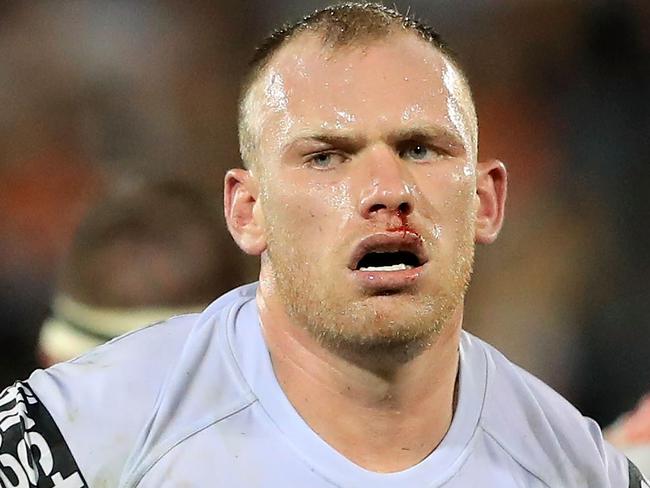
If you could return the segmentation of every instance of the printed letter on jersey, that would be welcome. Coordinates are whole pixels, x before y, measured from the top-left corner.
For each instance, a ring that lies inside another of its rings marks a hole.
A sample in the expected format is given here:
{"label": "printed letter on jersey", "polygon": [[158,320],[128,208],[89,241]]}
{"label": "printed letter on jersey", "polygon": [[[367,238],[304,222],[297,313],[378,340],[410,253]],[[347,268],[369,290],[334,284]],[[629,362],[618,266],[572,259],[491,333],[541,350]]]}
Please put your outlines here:
{"label": "printed letter on jersey", "polygon": [[0,488],[88,488],[70,451],[50,414],[34,394],[27,383],[19,382],[0,393]]}

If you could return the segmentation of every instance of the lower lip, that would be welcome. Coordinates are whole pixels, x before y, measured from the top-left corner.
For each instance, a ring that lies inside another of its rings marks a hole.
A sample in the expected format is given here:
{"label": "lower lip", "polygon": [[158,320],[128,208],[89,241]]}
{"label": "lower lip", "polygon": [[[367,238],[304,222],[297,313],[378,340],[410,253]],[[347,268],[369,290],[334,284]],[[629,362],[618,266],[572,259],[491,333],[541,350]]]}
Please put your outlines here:
{"label": "lower lip", "polygon": [[381,291],[394,290],[399,290],[413,285],[420,277],[424,270],[426,264],[414,268],[396,271],[368,271],[352,270],[352,278],[364,288],[368,289]]}

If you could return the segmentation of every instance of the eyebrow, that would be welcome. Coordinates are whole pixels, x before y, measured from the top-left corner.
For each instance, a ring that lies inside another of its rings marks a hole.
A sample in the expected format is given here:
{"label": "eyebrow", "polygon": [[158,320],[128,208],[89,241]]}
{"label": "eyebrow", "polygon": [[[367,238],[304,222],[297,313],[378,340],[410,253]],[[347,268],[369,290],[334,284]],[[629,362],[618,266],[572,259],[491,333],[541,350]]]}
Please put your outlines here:
{"label": "eyebrow", "polygon": [[438,125],[421,125],[413,127],[407,127],[391,132],[386,139],[391,143],[397,143],[401,141],[416,140],[426,141],[435,140],[441,140],[454,147],[461,149],[465,149],[465,142],[461,135],[456,130],[452,130],[446,127]]}
{"label": "eyebrow", "polygon": [[366,142],[366,138],[354,131],[340,130],[333,131],[320,129],[321,130],[309,130],[301,131],[285,144],[282,146],[281,151],[283,153],[295,146],[307,142],[320,142],[328,145],[350,149],[363,147]]}
{"label": "eyebrow", "polygon": [[[367,138],[352,130],[335,130],[319,129],[317,130],[305,130],[299,132],[281,148],[281,152],[285,152],[295,146],[305,142],[316,142],[352,150],[362,147],[366,144]],[[424,141],[441,140],[450,146],[457,149],[465,149],[465,142],[457,131],[438,125],[420,125],[413,127],[406,127],[392,131],[382,138],[390,144],[396,144],[402,141],[414,140]]]}

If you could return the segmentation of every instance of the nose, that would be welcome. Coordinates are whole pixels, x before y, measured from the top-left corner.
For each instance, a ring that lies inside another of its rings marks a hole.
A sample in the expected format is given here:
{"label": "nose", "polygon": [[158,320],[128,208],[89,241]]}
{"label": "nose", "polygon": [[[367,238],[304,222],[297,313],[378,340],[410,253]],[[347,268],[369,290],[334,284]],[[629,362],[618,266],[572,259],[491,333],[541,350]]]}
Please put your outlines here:
{"label": "nose", "polygon": [[403,161],[390,151],[377,149],[367,156],[367,160],[362,164],[364,181],[364,189],[361,196],[359,209],[362,216],[367,219],[381,218],[383,213],[389,217],[397,213],[406,216],[412,213],[415,201],[412,186],[409,182],[410,178]]}

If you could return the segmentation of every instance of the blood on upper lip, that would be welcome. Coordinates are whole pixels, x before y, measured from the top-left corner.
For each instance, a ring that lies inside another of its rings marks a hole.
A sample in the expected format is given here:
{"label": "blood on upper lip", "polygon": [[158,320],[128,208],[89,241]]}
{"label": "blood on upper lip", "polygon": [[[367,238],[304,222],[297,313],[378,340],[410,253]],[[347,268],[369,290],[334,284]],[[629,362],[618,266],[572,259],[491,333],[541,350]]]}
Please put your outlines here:
{"label": "blood on upper lip", "polygon": [[390,232],[401,232],[403,237],[406,237],[407,232],[416,233],[408,226],[407,217],[401,209],[397,209],[396,212],[397,217],[401,220],[401,225],[397,227],[388,228],[387,230]]}

